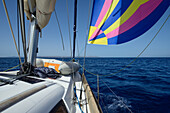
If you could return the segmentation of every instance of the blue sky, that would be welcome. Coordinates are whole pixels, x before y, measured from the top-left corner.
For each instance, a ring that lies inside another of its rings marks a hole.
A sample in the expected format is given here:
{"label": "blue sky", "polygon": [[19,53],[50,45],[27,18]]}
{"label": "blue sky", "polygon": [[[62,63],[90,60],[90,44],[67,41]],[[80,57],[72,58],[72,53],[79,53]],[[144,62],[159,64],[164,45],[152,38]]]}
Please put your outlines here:
{"label": "blue sky", "polygon": [[[65,50],[63,52],[60,35],[56,19],[54,13],[52,15],[49,23],[42,31],[42,38],[39,39],[39,51],[38,56],[70,56],[70,52],[69,37],[67,19],[66,4],[66,0],[57,0],[55,8],[56,8],[56,10],[61,27],[64,39]],[[154,36],[163,23],[166,19],[170,13],[170,8],[168,8],[168,9],[165,13],[155,25],[148,31],[142,35],[138,38],[129,42],[123,44],[111,46],[91,45],[87,45],[87,56],[106,57],[136,57],[146,46]],[[141,57],[170,57],[170,19],[168,19],[168,20],[160,32],[152,43],[147,50],[143,53]],[[0,42],[0,57],[6,57],[17,56],[17,54],[12,37],[5,13],[2,3],[2,1],[0,1],[0,35],[1,33]],[[76,55],[83,56],[84,56],[84,47],[86,42],[85,41],[87,37],[88,14],[88,10],[89,0],[78,0],[78,9],[77,36],[78,50],[76,47]],[[16,8],[16,0],[6,0],[6,2],[11,21],[15,36],[17,39]],[[73,38],[73,7],[74,3],[72,1],[74,0],[68,0],[69,4],[68,9],[69,7],[69,19],[71,35],[71,38]],[[26,19],[26,33],[28,30],[29,23]]]}

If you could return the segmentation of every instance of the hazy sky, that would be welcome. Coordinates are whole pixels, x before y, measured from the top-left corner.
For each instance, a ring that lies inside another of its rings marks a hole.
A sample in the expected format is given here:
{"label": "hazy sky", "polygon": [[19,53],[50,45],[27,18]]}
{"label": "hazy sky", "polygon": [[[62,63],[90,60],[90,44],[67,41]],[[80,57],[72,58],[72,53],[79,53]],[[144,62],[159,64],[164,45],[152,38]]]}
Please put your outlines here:
{"label": "hazy sky", "polygon": [[[69,37],[66,7],[66,0],[57,0],[56,5],[56,10],[61,27],[64,39],[65,50],[63,52],[60,35],[56,19],[54,13],[52,15],[49,23],[42,31],[42,38],[39,39],[39,51],[38,56],[70,56],[70,52]],[[137,39],[131,41],[124,44],[117,45],[111,46],[91,45],[87,45],[87,56],[120,57],[136,57],[146,46],[154,36],[163,23],[166,19],[170,13],[170,8],[168,8],[168,9],[159,21],[148,31]],[[170,57],[170,19],[168,19],[168,20],[158,35],[149,47],[143,54],[141,57]],[[17,54],[12,37],[5,13],[2,3],[2,1],[0,1],[0,37],[0,57],[13,56],[17,56]],[[90,0],[78,0],[78,10],[77,35],[77,39],[76,43],[78,44],[78,50],[76,46],[76,55],[84,56],[84,47],[86,42],[85,41],[87,37],[88,16],[87,16],[89,8],[88,9],[89,1]],[[16,0],[6,0],[6,2],[11,21],[15,36],[17,39],[17,26],[16,21],[17,23],[16,10]],[[68,0],[69,2],[69,19],[71,35],[71,38],[73,38],[73,7],[74,3],[72,1],[74,0]],[[29,23],[26,19],[26,33],[28,30]]]}

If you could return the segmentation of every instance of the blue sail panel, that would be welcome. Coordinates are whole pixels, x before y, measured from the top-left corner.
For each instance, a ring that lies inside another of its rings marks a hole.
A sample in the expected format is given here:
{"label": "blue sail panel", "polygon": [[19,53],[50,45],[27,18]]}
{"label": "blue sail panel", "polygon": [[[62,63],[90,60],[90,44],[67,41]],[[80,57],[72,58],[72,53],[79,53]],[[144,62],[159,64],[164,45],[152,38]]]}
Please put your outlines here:
{"label": "blue sail panel", "polygon": [[138,37],[150,29],[161,17],[168,8],[170,4],[170,0],[94,0],[94,5],[92,13],[90,28],[89,32],[88,43],[94,44],[109,45],[119,44],[127,42],[134,39]]}

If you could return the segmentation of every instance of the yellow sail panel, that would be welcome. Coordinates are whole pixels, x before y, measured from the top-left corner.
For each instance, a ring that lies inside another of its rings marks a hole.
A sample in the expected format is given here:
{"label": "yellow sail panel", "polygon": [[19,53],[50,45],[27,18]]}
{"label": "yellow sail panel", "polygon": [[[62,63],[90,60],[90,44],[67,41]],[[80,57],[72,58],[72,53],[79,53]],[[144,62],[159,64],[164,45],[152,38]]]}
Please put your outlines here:
{"label": "yellow sail panel", "polygon": [[105,38],[96,39],[95,41],[88,41],[89,44],[93,44],[104,45],[108,45],[107,37],[103,37]]}
{"label": "yellow sail panel", "polygon": [[[152,27],[160,18],[168,8],[169,6],[169,0],[94,0],[93,9],[92,13],[90,26],[91,26],[88,42],[92,44],[104,44],[111,45],[124,43],[134,39],[138,37],[144,33]],[[100,42],[103,40],[105,42]],[[107,42],[106,40],[102,39],[107,39]]]}
{"label": "yellow sail panel", "polygon": [[95,30],[96,32],[97,27],[91,26],[90,25],[89,35],[88,40],[90,40],[90,36],[91,38],[93,33],[94,35]]}

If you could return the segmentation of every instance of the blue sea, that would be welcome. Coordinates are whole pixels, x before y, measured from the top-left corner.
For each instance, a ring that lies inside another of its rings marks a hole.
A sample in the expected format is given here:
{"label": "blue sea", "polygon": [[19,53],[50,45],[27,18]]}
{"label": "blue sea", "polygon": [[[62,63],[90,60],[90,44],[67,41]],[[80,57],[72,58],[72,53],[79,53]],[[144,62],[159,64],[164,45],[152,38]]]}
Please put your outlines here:
{"label": "blue sea", "polygon": [[[131,110],[134,113],[170,113],[170,58],[139,58],[125,69],[121,71],[119,71],[135,59],[133,58],[86,58],[85,67],[87,70],[85,74],[90,86],[96,97],[97,97],[97,75],[111,75],[109,76],[99,76],[99,95],[100,93],[99,100],[100,104],[104,113],[130,113]],[[0,71],[3,71],[14,66],[19,63],[18,58],[0,58]],[[71,58],[54,58],[65,61],[69,61]],[[77,58],[81,65],[83,64],[83,58]],[[92,75],[91,73],[96,74]],[[109,74],[113,73],[113,75]]]}

